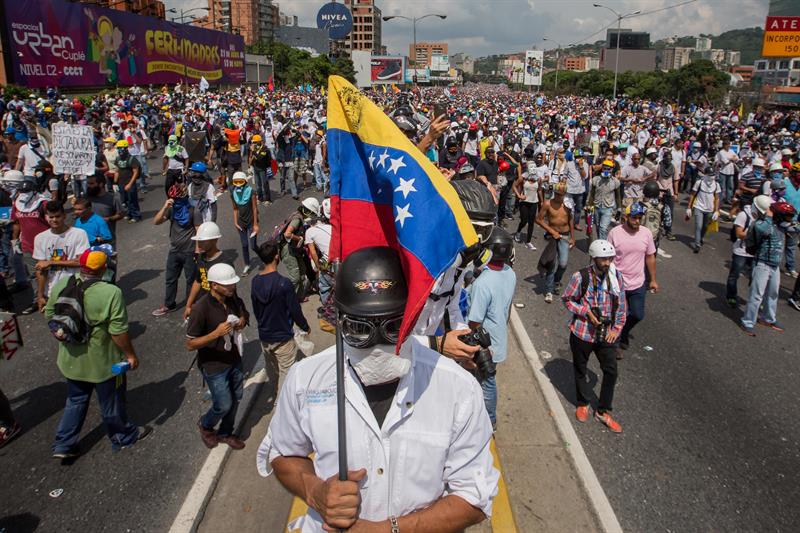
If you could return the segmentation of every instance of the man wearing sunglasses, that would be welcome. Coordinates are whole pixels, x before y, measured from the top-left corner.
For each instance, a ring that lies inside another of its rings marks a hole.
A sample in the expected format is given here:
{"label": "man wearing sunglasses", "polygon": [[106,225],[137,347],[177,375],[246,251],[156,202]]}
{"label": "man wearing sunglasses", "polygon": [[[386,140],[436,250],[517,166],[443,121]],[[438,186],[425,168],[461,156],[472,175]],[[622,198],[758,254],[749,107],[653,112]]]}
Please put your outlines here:
{"label": "man wearing sunglasses", "polygon": [[341,330],[344,342],[348,469],[348,481],[338,481],[338,457],[335,346],[293,365],[286,377],[270,427],[258,451],[257,462],[260,474],[266,477],[272,468],[283,485],[309,505],[303,530],[361,529],[411,532],[462,530],[489,517],[499,477],[490,453],[491,425],[483,404],[482,391],[475,379],[452,360],[442,357],[412,336],[407,339],[396,354],[396,345],[409,291],[397,252],[389,247],[370,247],[353,252],[344,260],[337,273],[334,301],[342,317]]}

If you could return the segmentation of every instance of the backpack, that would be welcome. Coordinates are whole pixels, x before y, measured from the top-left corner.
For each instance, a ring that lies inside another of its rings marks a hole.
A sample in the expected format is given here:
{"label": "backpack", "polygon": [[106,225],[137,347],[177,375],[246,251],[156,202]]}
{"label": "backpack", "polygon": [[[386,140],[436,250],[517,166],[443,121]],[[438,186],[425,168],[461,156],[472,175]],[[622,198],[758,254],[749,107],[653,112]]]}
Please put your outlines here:
{"label": "backpack", "polygon": [[94,284],[103,281],[99,279],[82,280],[73,274],[58,296],[54,306],[54,313],[48,324],[51,333],[58,341],[69,344],[88,344],[94,325],[88,323],[85,315],[84,302],[85,291]]}
{"label": "backpack", "polygon": [[277,243],[282,244],[286,242],[284,235],[287,228],[294,218],[300,218],[300,214],[295,212],[288,216],[280,225],[276,225],[267,240],[273,241]]}
{"label": "backpack", "polygon": [[[729,237],[731,242],[736,242],[738,239],[736,235],[736,225],[732,224]],[[751,218],[749,214],[745,210],[744,212],[746,217],[744,227],[744,231],[745,229],[746,233],[750,226]]]}
{"label": "backpack", "polygon": [[645,202],[646,210],[642,221],[642,225],[649,230],[650,230],[653,236],[654,240],[658,240],[659,235],[662,223],[662,207],[660,203],[654,204],[650,202]]}
{"label": "backpack", "polygon": [[[757,224],[751,224],[746,233],[744,241],[744,245],[746,253],[753,256],[756,256],[758,252],[758,249],[763,239],[758,238],[757,234],[755,230]],[[770,231],[773,232],[772,226],[770,226]],[[771,238],[771,232],[770,235]]]}

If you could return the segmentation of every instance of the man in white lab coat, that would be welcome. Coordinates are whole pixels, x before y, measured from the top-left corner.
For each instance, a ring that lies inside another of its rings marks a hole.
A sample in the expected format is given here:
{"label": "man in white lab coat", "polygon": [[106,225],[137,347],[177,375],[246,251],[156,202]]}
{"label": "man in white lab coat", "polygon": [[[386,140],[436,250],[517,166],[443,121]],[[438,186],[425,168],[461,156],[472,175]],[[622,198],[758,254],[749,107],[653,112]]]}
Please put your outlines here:
{"label": "man in white lab coat", "polygon": [[442,356],[411,336],[395,355],[395,348],[407,298],[407,287],[397,252],[387,247],[369,247],[351,253],[337,272],[335,303],[343,315],[341,328],[344,340],[348,481],[338,481],[338,463],[335,346],[294,365],[286,378],[273,419],[258,452],[257,467],[264,477],[274,471],[282,485],[307,503],[310,511],[292,526],[305,533],[323,531],[323,526],[356,531],[431,532],[460,531],[489,517],[499,478],[490,453],[491,426],[484,407],[480,386],[474,378],[451,359]]}

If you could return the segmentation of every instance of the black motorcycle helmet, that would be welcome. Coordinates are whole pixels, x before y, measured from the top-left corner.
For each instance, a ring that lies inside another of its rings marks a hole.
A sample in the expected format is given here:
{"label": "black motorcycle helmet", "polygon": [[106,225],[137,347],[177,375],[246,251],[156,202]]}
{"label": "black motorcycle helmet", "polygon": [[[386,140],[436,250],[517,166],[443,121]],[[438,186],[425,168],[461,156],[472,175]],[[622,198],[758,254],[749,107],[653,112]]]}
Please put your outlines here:
{"label": "black motorcycle helmet", "polygon": [[470,219],[480,221],[490,222],[494,220],[496,213],[496,205],[491,194],[485,185],[474,180],[451,181],[451,183],[459,197]]}
{"label": "black motorcycle helmet", "polygon": [[408,289],[398,252],[390,247],[375,246],[360,249],[348,255],[337,271],[335,284],[334,299],[337,308],[345,315],[362,318],[379,318],[403,315],[408,297]]}
{"label": "black motorcycle helmet", "polygon": [[658,184],[654,181],[649,181],[644,184],[643,190],[643,194],[645,198],[658,198],[660,194],[660,190]]}
{"label": "black motorcycle helmet", "polygon": [[487,248],[491,249],[492,253],[492,261],[503,262],[508,262],[514,257],[514,251],[513,240],[510,234],[502,228],[496,226],[493,230],[489,238],[485,244]]}

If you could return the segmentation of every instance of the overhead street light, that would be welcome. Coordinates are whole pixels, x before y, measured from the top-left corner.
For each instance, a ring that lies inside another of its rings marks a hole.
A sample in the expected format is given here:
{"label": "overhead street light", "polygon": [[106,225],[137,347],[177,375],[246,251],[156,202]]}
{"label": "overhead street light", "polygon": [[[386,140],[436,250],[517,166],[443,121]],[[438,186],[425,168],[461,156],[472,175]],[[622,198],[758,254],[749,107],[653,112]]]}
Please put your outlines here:
{"label": "overhead street light", "polygon": [[557,91],[558,87],[559,62],[559,53],[562,46],[559,42],[553,39],[550,39],[546,37],[543,37],[543,41],[548,41],[553,42],[557,45],[556,54],[556,66],[555,87],[555,91]]}
{"label": "overhead street light", "polygon": [[437,17],[443,20],[447,19],[447,15],[431,13],[418,17],[409,17],[401,15],[382,16],[382,21],[389,21],[396,18],[408,20],[408,21],[412,22],[413,38],[414,71],[414,75],[413,77],[414,83],[416,86],[416,74],[417,64],[416,57],[417,53],[416,44],[417,44],[416,37],[416,24],[417,22],[429,17]]}
{"label": "overhead street light", "polygon": [[616,56],[615,59],[614,79],[613,98],[616,99],[617,93],[617,88],[618,68],[620,44],[621,20],[627,18],[633,17],[641,14],[641,10],[639,10],[623,15],[611,8],[604,5],[594,3],[593,7],[606,9],[612,12],[615,16],[617,20]]}
{"label": "overhead street light", "polygon": [[186,19],[188,14],[194,11],[199,11],[203,10],[205,11],[209,11],[209,7],[199,7],[197,8],[192,8],[187,10],[172,8],[165,11],[167,12],[176,14],[180,13],[179,17],[174,17],[172,21],[179,21],[181,24]]}

